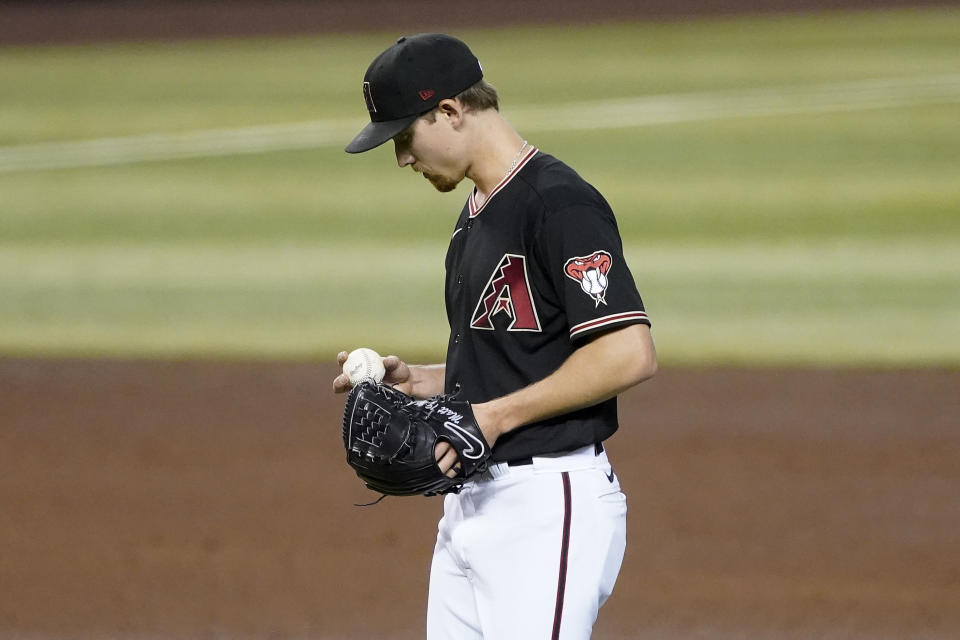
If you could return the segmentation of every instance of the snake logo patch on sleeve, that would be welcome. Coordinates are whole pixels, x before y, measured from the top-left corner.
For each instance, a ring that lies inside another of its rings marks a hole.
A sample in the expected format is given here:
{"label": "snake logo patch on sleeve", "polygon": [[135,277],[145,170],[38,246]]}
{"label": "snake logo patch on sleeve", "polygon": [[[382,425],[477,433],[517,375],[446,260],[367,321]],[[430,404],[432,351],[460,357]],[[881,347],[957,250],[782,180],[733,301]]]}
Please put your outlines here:
{"label": "snake logo patch on sleeve", "polygon": [[606,251],[598,250],[587,256],[579,256],[568,259],[564,266],[564,272],[566,276],[579,283],[582,290],[594,300],[596,308],[602,303],[607,304],[605,298],[609,282],[607,275],[612,267],[612,255]]}

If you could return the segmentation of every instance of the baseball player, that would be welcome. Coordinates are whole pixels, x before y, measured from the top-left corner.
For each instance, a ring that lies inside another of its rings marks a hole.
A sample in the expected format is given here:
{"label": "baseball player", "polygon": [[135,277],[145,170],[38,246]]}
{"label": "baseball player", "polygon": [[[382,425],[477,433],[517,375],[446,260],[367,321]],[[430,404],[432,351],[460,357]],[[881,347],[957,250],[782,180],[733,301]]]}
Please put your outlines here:
{"label": "baseball player", "polygon": [[[440,191],[450,191],[466,177],[474,185],[452,231],[446,262],[445,300],[450,332],[445,364],[412,365],[395,356],[385,357],[386,382],[419,399],[450,392],[471,403],[477,423],[493,450],[488,470],[467,480],[459,493],[446,494],[431,568],[426,635],[433,640],[564,638],[589,638],[599,609],[613,589],[625,548],[626,501],[603,444],[618,429],[616,395],[656,373],[656,358],[647,315],[626,262],[614,214],[602,195],[565,164],[523,139],[499,113],[497,92],[484,81],[480,63],[464,42],[443,34],[422,34],[400,39],[371,62],[363,80],[363,95],[371,121],[345,149],[350,153],[364,152],[393,139],[398,166],[412,168]],[[456,450],[441,441],[434,450],[440,470],[452,476],[459,469]],[[343,374],[332,383],[338,394],[351,389]]]}

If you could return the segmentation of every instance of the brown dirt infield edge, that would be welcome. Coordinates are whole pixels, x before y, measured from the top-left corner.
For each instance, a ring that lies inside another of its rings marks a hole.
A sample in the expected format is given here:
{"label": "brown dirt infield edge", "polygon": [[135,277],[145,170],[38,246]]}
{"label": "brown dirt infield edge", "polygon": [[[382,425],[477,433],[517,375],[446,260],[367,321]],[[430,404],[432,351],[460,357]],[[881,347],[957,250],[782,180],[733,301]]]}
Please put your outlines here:
{"label": "brown dirt infield edge", "polygon": [[567,24],[622,20],[673,20],[707,15],[764,14],[809,11],[944,6],[959,5],[958,0],[722,0],[592,0],[589,4],[572,0],[494,0],[439,4],[431,0],[288,0],[264,1],[176,0],[95,2],[8,0],[0,3],[0,45],[49,44],[134,40],[171,40],[217,37],[277,36],[362,32],[386,29],[398,34],[429,31],[527,24]]}
{"label": "brown dirt infield edge", "polygon": [[[328,391],[334,367],[300,363],[231,363],[0,359],[0,638],[422,638],[427,570],[441,502],[433,498],[388,499],[373,509],[350,506],[371,497],[344,463],[339,428],[342,400]],[[960,394],[960,371],[666,370],[621,399],[622,426],[608,447],[629,499],[629,548],[620,580],[597,625],[595,638],[960,638]]]}

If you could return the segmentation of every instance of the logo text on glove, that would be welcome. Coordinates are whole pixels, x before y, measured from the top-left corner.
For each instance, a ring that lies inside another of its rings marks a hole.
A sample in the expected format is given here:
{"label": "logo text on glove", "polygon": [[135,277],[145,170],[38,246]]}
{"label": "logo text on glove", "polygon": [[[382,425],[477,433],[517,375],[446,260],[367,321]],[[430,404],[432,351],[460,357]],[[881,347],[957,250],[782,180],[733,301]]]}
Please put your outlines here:
{"label": "logo text on glove", "polygon": [[482,442],[474,435],[459,424],[463,419],[463,415],[444,405],[439,405],[437,401],[429,401],[424,405],[427,410],[432,410],[446,418],[443,425],[449,432],[455,436],[465,445],[459,454],[473,460],[482,459],[487,448],[486,444]]}

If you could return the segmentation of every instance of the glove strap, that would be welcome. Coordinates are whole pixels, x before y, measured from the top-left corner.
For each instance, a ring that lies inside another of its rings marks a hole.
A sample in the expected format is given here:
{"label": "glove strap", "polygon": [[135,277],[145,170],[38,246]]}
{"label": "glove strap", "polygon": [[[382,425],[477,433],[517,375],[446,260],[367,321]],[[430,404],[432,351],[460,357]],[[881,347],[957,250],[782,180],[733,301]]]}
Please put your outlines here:
{"label": "glove strap", "polygon": [[380,503],[383,499],[387,497],[387,494],[381,494],[381,496],[376,500],[372,502],[359,504],[355,502],[353,506],[358,507],[365,507],[374,506]]}

